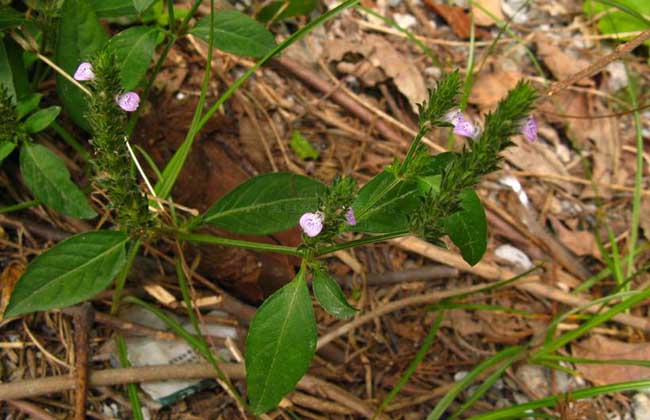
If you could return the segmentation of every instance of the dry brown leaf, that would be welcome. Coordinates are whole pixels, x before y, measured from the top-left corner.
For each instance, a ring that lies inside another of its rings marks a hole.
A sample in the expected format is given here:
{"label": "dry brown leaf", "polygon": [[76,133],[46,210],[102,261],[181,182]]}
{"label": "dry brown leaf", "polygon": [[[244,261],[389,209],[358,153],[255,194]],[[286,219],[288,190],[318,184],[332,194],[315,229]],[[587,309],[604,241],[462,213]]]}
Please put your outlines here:
{"label": "dry brown leaf", "polygon": [[22,275],[25,269],[25,265],[18,261],[11,261],[5,268],[0,277],[0,319],[2,319],[4,312],[8,306],[11,295],[18,280]]}
{"label": "dry brown leaf", "polygon": [[481,323],[474,320],[471,313],[465,310],[459,309],[453,309],[446,312],[445,317],[442,323],[442,326],[452,328],[462,336],[466,336],[483,332],[484,329]]}
{"label": "dry brown leaf", "polygon": [[476,25],[483,26],[490,26],[495,24],[494,19],[481,10],[481,8],[475,6],[478,5],[489,12],[492,15],[499,20],[503,20],[504,18],[501,7],[501,0],[475,0],[471,3],[473,3],[472,10],[474,14],[474,20]]}
{"label": "dry brown leaf", "polygon": [[[557,80],[563,80],[585,68],[590,64],[587,60],[577,57],[567,52],[551,42],[546,38],[537,42],[538,54]],[[593,85],[592,79],[584,79],[576,83],[583,85]]]}
{"label": "dry brown leaf", "polygon": [[[646,360],[650,359],[650,343],[627,343],[611,339],[599,335],[595,335],[577,344],[572,345],[572,352],[574,357],[596,359],[617,359]],[[578,371],[585,377],[597,385],[603,385],[621,382],[641,380],[650,378],[650,368],[646,367],[599,364],[576,364]]]}
{"label": "dry brown leaf", "polygon": [[[328,61],[340,61],[348,54],[362,54],[372,66],[363,63],[358,67],[349,63],[339,63],[338,69],[345,71],[351,71],[355,69],[354,73],[366,86],[372,86],[391,77],[399,91],[408,99],[413,111],[417,111],[417,105],[427,99],[427,91],[425,82],[418,69],[412,61],[399,52],[383,37],[372,34],[366,36],[362,42],[354,42],[338,39],[327,42],[324,49],[327,53]],[[377,73],[377,70],[382,70],[383,76]]]}
{"label": "dry brown leaf", "polygon": [[469,100],[472,103],[477,105],[483,109],[488,109],[494,107],[511,89],[515,87],[517,83],[523,76],[517,72],[495,71],[497,72],[485,72],[480,74],[475,81]]}
{"label": "dry brown leaf", "polygon": [[[511,139],[517,147],[513,147],[506,149],[503,153],[504,157],[513,165],[527,172],[556,174],[568,176],[569,174],[564,165],[550,147],[550,146],[542,142],[531,143],[518,136]],[[552,180],[555,183],[561,186],[568,192],[572,193],[577,191],[576,186],[568,182]]]}
{"label": "dry brown leaf", "polygon": [[581,230],[574,231],[567,228],[555,217],[549,216],[557,236],[561,243],[577,256],[591,255],[598,259],[602,258],[599,249],[593,233],[589,231]]}
{"label": "dry brown leaf", "polygon": [[[443,4],[437,3],[432,0],[425,0],[425,4],[433,10],[437,14],[448,23],[455,35],[463,39],[470,38],[471,32],[471,17],[462,7],[456,6],[450,6]],[[489,38],[490,34],[484,30],[476,28],[475,31],[475,38],[483,39],[484,38]]]}

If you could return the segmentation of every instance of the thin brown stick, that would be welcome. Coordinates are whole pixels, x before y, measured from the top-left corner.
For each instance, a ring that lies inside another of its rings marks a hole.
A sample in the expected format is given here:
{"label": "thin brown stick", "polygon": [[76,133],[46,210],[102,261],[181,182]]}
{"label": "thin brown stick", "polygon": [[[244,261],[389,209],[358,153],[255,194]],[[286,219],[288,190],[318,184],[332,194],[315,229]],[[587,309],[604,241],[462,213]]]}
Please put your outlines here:
{"label": "thin brown stick", "polygon": [[595,61],[594,63],[563,80],[552,85],[545,94],[549,97],[556,94],[574,83],[579,81],[596,73],[613,61],[615,61],[624,55],[630,52],[635,48],[650,38],[650,29],[648,29],[639,34],[637,37],[619,46],[611,53]]}
{"label": "thin brown stick", "polygon": [[75,420],[84,420],[86,417],[86,402],[88,391],[88,372],[89,350],[89,332],[93,322],[93,308],[91,303],[87,302],[75,308],[73,318],[74,328],[75,366]]}
{"label": "thin brown stick", "polygon": [[52,416],[46,411],[36,405],[31,403],[27,401],[15,400],[6,401],[9,405],[28,415],[30,418],[38,420],[56,420],[56,417]]}
{"label": "thin brown stick", "polygon": [[[183,380],[213,378],[215,375],[209,363],[196,363],[192,364],[172,365],[160,365],[91,371],[88,382],[92,386],[108,386],[132,383],[157,382],[163,380]],[[34,397],[40,395],[68,390],[75,388],[75,378],[67,375],[62,375],[0,384],[0,401],[13,400]],[[298,383],[297,388],[315,395],[324,396],[368,418],[372,417],[374,410],[370,405],[339,387],[328,382],[306,374]],[[232,379],[242,379],[246,376],[243,364],[224,364],[219,367]]]}

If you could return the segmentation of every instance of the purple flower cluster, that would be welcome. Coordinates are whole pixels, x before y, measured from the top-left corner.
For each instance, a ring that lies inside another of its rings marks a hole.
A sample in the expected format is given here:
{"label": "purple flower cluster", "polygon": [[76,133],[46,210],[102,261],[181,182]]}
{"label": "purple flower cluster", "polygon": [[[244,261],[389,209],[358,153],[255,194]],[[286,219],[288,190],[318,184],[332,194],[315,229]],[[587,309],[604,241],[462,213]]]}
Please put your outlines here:
{"label": "purple flower cluster", "polygon": [[[116,96],[115,100],[119,107],[125,111],[130,112],[136,111],[139,107],[140,99],[139,95],[135,92],[127,92]],[[82,62],[76,70],[73,77],[78,81],[91,81],[95,79],[95,75],[93,71],[92,64],[88,62]]]}
{"label": "purple flower cluster", "polygon": [[[319,211],[314,213],[309,212],[302,215],[299,220],[299,224],[301,228],[306,235],[310,237],[316,237],[322,231],[323,227],[324,219],[324,214]],[[356,218],[353,209],[349,208],[345,214],[346,222],[347,224],[352,226],[356,225]]]}
{"label": "purple flower cluster", "polygon": [[[480,127],[476,126],[467,118],[465,116],[460,109],[456,108],[447,113],[443,120],[452,124],[454,128],[453,132],[458,135],[475,139],[480,133]],[[538,133],[538,127],[534,116],[530,115],[522,125],[521,128],[521,133],[528,141],[533,142],[537,139]]]}

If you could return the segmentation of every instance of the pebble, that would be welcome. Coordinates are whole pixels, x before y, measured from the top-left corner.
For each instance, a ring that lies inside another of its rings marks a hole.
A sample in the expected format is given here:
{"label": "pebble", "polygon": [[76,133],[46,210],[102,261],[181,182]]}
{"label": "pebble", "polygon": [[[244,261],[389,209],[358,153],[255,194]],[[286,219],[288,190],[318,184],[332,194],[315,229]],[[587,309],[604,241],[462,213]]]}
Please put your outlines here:
{"label": "pebble", "polygon": [[402,28],[407,30],[416,25],[417,25],[417,21],[415,17],[413,15],[409,14],[394,13],[393,16],[394,21]]}
{"label": "pebble", "polygon": [[466,371],[460,371],[455,373],[453,378],[455,382],[456,381],[459,381],[463,379],[467,376],[468,372]]}
{"label": "pebble", "polygon": [[650,419],[650,398],[648,394],[642,393],[636,393],[632,398],[632,402],[631,407],[634,420],[646,420]]}

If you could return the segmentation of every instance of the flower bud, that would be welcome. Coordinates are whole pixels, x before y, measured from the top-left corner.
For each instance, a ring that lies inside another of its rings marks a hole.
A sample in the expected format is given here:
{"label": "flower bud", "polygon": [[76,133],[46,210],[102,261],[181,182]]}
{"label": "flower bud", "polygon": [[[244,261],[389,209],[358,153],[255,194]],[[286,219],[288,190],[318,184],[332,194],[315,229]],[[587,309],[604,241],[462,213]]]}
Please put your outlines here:
{"label": "flower bud", "polygon": [[120,108],[127,112],[131,112],[136,111],[140,103],[140,99],[138,94],[134,92],[127,92],[123,94],[116,97],[116,101]]}
{"label": "flower bud", "polygon": [[78,67],[75,72],[73,76],[75,80],[80,81],[89,81],[94,80],[95,76],[91,63],[87,62],[82,62]]}

